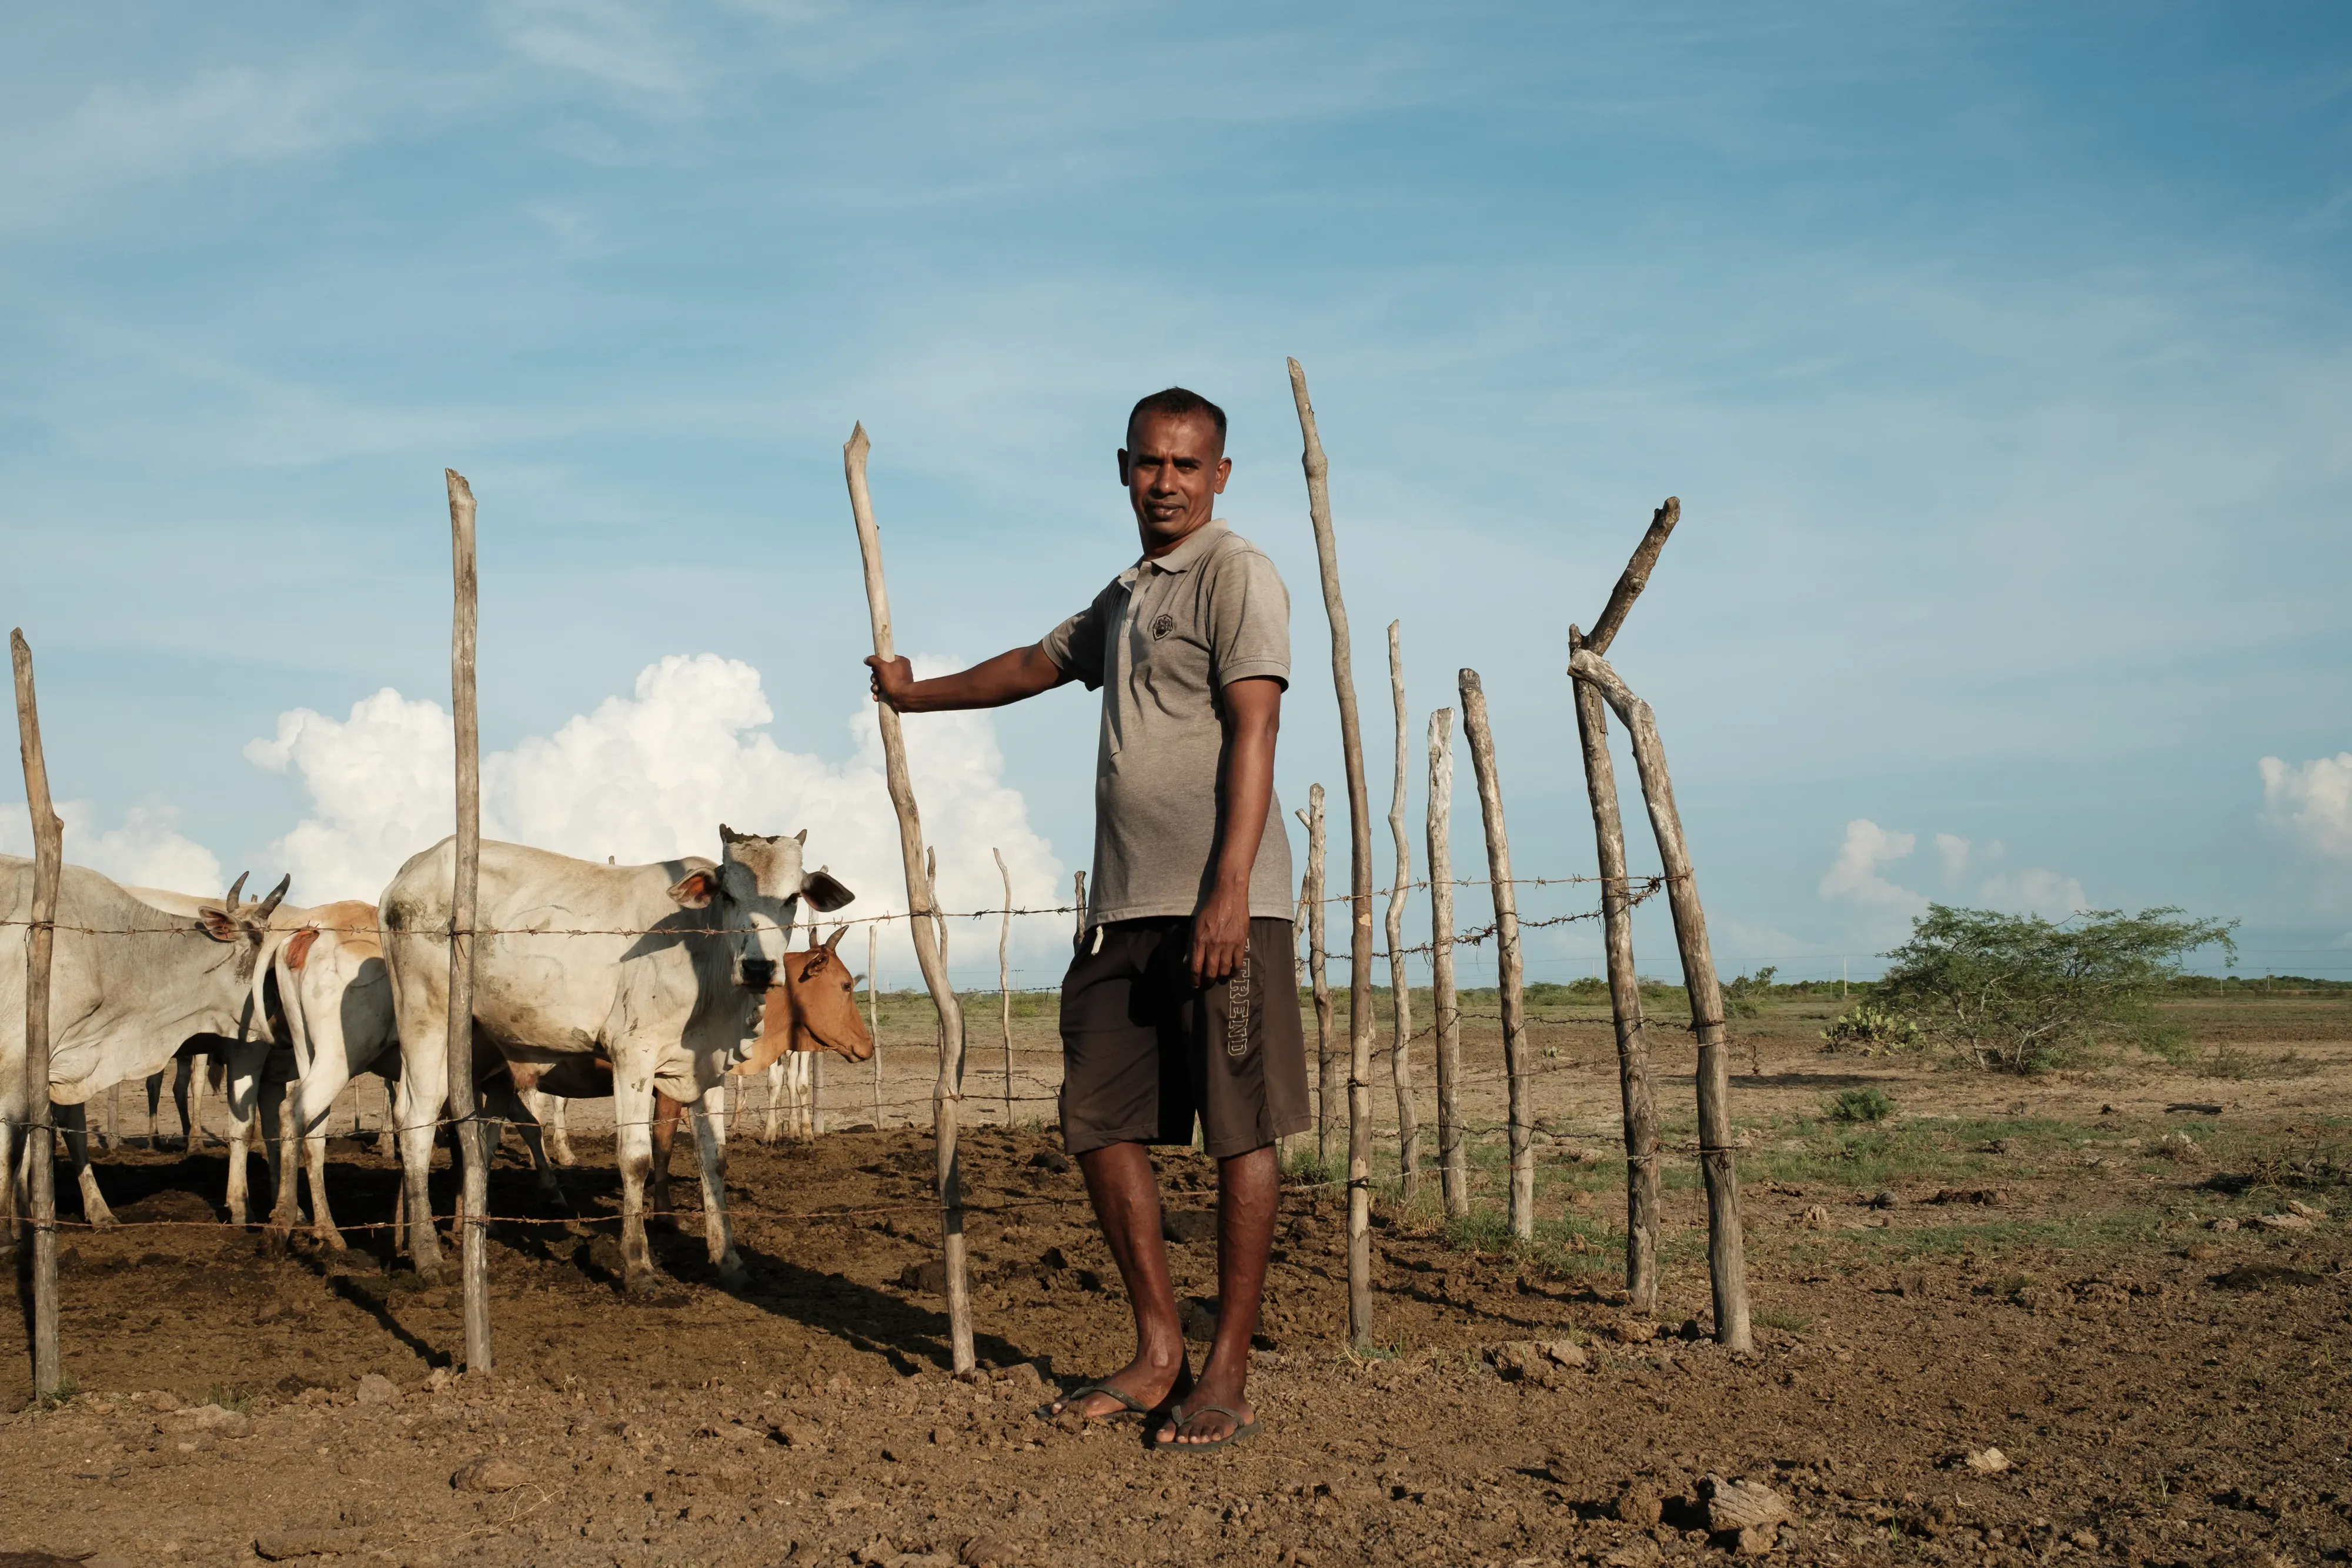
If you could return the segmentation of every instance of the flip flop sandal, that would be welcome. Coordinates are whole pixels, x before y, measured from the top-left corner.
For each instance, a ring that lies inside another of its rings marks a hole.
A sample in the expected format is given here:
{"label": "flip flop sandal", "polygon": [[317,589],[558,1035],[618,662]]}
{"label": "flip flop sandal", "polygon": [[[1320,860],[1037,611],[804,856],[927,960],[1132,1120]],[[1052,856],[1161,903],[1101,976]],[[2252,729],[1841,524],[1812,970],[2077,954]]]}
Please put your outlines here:
{"label": "flip flop sandal", "polygon": [[1148,1416],[1150,1407],[1118,1389],[1101,1383],[1090,1383],[1080,1386],[1038,1407],[1034,1414],[1038,1418],[1050,1421],[1069,1411],[1069,1406],[1093,1395],[1101,1395],[1114,1398],[1123,1408],[1079,1417],[1089,1424],[1121,1419],[1128,1416]]}
{"label": "flip flop sandal", "polygon": [[[1237,1412],[1221,1406],[1204,1405],[1184,1414],[1173,1421],[1171,1429],[1174,1435],[1167,1442],[1154,1442],[1155,1449],[1163,1452],[1206,1453],[1240,1442],[1259,1431],[1259,1424],[1254,1421],[1244,1421]],[[1234,1425],[1225,1436],[1205,1442],[1187,1443],[1178,1440],[1187,1427],[1197,1418],[1209,1414],[1221,1414]]]}

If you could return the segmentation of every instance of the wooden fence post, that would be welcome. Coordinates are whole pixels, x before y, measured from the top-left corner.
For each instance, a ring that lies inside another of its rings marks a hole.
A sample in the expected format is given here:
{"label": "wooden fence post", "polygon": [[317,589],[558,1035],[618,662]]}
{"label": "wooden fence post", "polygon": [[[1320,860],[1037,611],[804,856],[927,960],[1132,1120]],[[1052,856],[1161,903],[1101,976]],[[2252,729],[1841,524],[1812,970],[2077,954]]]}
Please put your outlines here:
{"label": "wooden fence post", "polygon": [[1317,1026],[1318,1060],[1317,1150],[1318,1163],[1328,1170],[1334,1158],[1335,1107],[1339,1091],[1338,1059],[1333,1049],[1334,1010],[1328,981],[1325,892],[1326,835],[1323,786],[1315,783],[1309,787],[1307,809],[1300,815],[1308,834],[1307,873],[1308,967]]}
{"label": "wooden fence post", "polygon": [[1675,804],[1664,753],[1650,706],[1629,690],[1609,664],[1587,649],[1572,654],[1571,674],[1596,685],[1629,729],[1651,822],[1656,838],[1698,1043],[1696,1094],[1701,1157],[1708,1200],[1710,1271],[1717,1342],[1733,1350],[1748,1350],[1752,1344],[1745,1270],[1740,1194],[1731,1143],[1727,1047],[1722,1002],[1693,867]]}
{"label": "wooden fence post", "polygon": [[456,1124],[462,1158],[461,1239],[461,1286],[467,1371],[474,1374],[493,1370],[487,1269],[488,1127],[478,1115],[471,1040],[479,850],[478,732],[476,676],[478,586],[476,560],[476,503],[466,477],[445,469],[452,533],[454,600],[452,650],[453,713],[456,749],[456,841],[451,915],[447,1045],[447,1113]]}
{"label": "wooden fence post", "polygon": [[1083,945],[1087,925],[1087,872],[1080,870],[1074,873],[1075,927],[1073,936],[1074,953]]}
{"label": "wooden fence post", "polygon": [[873,1120],[875,1129],[878,1134],[883,1124],[883,1067],[878,1019],[877,979],[878,921],[868,921],[868,959],[866,975],[869,1037],[872,1042]]}
{"label": "wooden fence post", "polygon": [[1353,683],[1348,620],[1341,591],[1328,497],[1328,466],[1301,365],[1293,358],[1287,365],[1303,440],[1302,456],[1331,643],[1350,818],[1351,1004],[1349,1094],[1349,1297],[1351,1342],[1360,1348],[1372,1343],[1370,1223],[1372,1120],[1370,1081],[1371,1041],[1376,1024],[1371,967],[1374,933],[1371,902],[1370,825],[1360,729]]}
{"label": "wooden fence post", "polygon": [[1391,1077],[1398,1105],[1401,1199],[1409,1205],[1417,1199],[1420,1190],[1419,1124],[1413,1100],[1410,1047],[1412,1039],[1410,987],[1402,948],[1403,921],[1411,873],[1406,821],[1408,779],[1407,712],[1401,651],[1400,622],[1392,621],[1387,629],[1394,716],[1394,767],[1391,805],[1388,820],[1395,850],[1395,872],[1386,913],[1393,1024]]}
{"label": "wooden fence post", "polygon": [[[1647,1315],[1655,1309],[1659,1200],[1657,1126],[1645,1032],[1632,941],[1630,890],[1622,823],[1601,695],[1588,682],[1577,681],[1573,684],[1579,732],[1596,839],[1608,978],[1620,1071],[1623,1144],[1627,1157],[1625,1281],[1632,1311]],[[1580,633],[1570,626],[1570,650],[1581,646]]]}
{"label": "wooden fence post", "polygon": [[1498,948],[1498,990],[1508,1087],[1509,1228],[1514,1238],[1532,1239],[1534,1214],[1532,1131],[1521,948],[1496,759],[1480,676],[1467,667],[1458,673],[1465,733],[1471,750],[1484,826]]}
{"label": "wooden fence post", "polygon": [[[1573,682],[1580,739],[1595,831],[1608,978],[1620,1068],[1623,1140],[1627,1156],[1627,1247],[1625,1278],[1630,1307],[1645,1315],[1654,1311],[1660,1204],[1656,1113],[1646,1032],[1632,939],[1631,901],[1621,812],[1609,748],[1606,710],[1601,695],[1589,683]],[[1603,656],[1641,591],[1680,515],[1678,499],[1670,496],[1658,508],[1595,624],[1598,642],[1570,627],[1571,654],[1580,646]]]}
{"label": "wooden fence post", "polygon": [[1009,986],[1009,936],[1013,905],[1013,898],[1009,874],[1000,850],[992,848],[992,852],[1003,880],[1005,902],[1000,930],[999,948],[1001,1019],[1004,1071],[1004,1124],[1008,1134],[1013,1125],[1013,1057],[1012,1017]]}
{"label": "wooden fence post", "polygon": [[[27,1166],[32,1230],[32,1383],[37,1401],[55,1396],[62,1387],[55,1186],[54,1120],[50,1100],[50,989],[57,916],[62,877],[62,823],[52,806],[39,728],[32,656],[21,629],[11,631],[11,649],[24,779],[35,849],[32,895],[26,942],[25,1065],[28,1122],[24,1130],[23,1156]],[[15,1157],[15,1140],[0,1141],[0,1157]],[[13,1228],[13,1214],[0,1218]]]}
{"label": "wooden fence post", "polygon": [[1428,741],[1430,778],[1427,826],[1432,928],[1433,1024],[1437,1082],[1438,1158],[1444,1209],[1449,1218],[1464,1218],[1469,1213],[1466,1155],[1459,1110],[1459,1009],[1454,966],[1454,889],[1450,854],[1450,820],[1453,782],[1452,708],[1439,708],[1431,714]]}
{"label": "wooden fence post", "polygon": [[[947,974],[935,902],[924,864],[925,843],[907,763],[899,715],[888,703],[879,703],[876,708],[885,751],[887,785],[899,825],[904,873],[909,899],[909,925],[916,954],[940,1023],[939,1073],[933,1095],[937,1186],[942,1211],[943,1248],[952,1372],[967,1379],[976,1371],[957,1141],[963,1041],[961,1009]],[[895,654],[877,526],[873,515],[866,472],[869,443],[860,423],[845,446],[845,469],[861,552],[875,653],[886,660]]]}

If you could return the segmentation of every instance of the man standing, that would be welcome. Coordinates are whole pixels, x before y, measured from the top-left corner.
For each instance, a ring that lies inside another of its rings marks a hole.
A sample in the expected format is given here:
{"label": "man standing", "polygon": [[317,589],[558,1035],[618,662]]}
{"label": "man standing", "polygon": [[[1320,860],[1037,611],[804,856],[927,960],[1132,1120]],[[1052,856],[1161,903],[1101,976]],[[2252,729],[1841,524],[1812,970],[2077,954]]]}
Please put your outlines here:
{"label": "man standing", "polygon": [[[1224,412],[1196,393],[1172,387],[1135,404],[1118,461],[1139,533],[1143,557],[1037,644],[1007,652],[956,674],[918,682],[907,660],[868,658],[875,696],[905,714],[1004,706],[1076,680],[1103,692],[1088,926],[1063,984],[1061,1126],[1133,1305],[1139,1349],[1129,1365],[1054,1403],[1087,1419],[1164,1414],[1156,1440],[1163,1450],[1219,1448],[1257,1429],[1244,1388],[1272,1237],[1279,1179],[1275,1141],[1309,1126],[1304,1043],[1294,988],[1290,856],[1272,785],[1280,704],[1288,674],[1288,594],[1269,559],[1211,513],[1230,476]],[[1219,1172],[1220,1321],[1199,1380],[1191,1379],[1162,1234],[1159,1191],[1147,1145],[1191,1145],[1196,1118]]]}

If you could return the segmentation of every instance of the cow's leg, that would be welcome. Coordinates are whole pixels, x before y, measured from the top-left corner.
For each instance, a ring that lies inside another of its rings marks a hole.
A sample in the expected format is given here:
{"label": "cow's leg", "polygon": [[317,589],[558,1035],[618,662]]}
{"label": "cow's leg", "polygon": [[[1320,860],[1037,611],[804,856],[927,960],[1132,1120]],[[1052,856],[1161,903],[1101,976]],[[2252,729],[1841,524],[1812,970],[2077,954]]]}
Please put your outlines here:
{"label": "cow's leg", "polygon": [[187,1095],[188,1103],[184,1129],[184,1146],[192,1154],[202,1146],[207,1138],[203,1124],[204,1103],[208,1090],[221,1086],[216,1072],[217,1063],[208,1054],[199,1054],[191,1059]]}
{"label": "cow's leg", "polygon": [[394,1099],[403,1175],[405,1230],[409,1251],[420,1281],[429,1284],[440,1281],[441,1259],[429,1194],[429,1176],[442,1106],[445,1064],[436,1039],[428,1062],[422,1049],[404,1050],[404,1073]]}
{"label": "cow's leg", "polygon": [[[225,1086],[224,1107],[228,1120],[226,1202],[228,1222],[236,1227],[249,1224],[248,1140],[255,1118],[257,1082],[246,1080],[241,1074],[230,1076]],[[205,1075],[200,1070],[195,1075],[195,1084],[201,1086]],[[190,1149],[195,1146],[191,1134]],[[201,1109],[201,1094],[196,1099]]]}
{"label": "cow's leg", "polygon": [[623,1249],[625,1288],[635,1294],[654,1290],[656,1279],[649,1259],[646,1232],[646,1186],[654,1166],[652,1124],[656,1102],[650,1061],[625,1060],[639,1053],[615,1051],[614,1087],[616,1156],[623,1186]]}
{"label": "cow's leg", "polygon": [[292,1193],[293,1183],[289,1179],[295,1166],[285,1160],[288,1128],[284,1113],[286,1096],[286,1082],[270,1079],[265,1072],[257,1077],[257,1098],[260,1137],[275,1207],[282,1195]]}
{"label": "cow's leg", "polygon": [[780,1057],[766,1071],[767,1095],[764,1122],[759,1141],[772,1145],[778,1142],[782,1134],[782,1113],[785,1063]]}
{"label": "cow's leg", "polygon": [[393,1071],[381,1076],[380,1082],[383,1093],[384,1104],[379,1126],[375,1151],[379,1158],[390,1159],[397,1157],[396,1118],[394,1109],[394,1098],[397,1083],[397,1058],[394,1054]]}
{"label": "cow's leg", "polygon": [[682,1104],[656,1092],[654,1097],[653,1124],[651,1130],[652,1160],[648,1205],[650,1217],[675,1223],[669,1184],[672,1147]]}
{"label": "cow's leg", "polygon": [[27,1118],[24,1110],[0,1100],[0,1254],[11,1253],[19,1242],[19,1219],[16,1209],[17,1167],[20,1151],[29,1147],[30,1138],[19,1136],[19,1127]]}
{"label": "cow's leg", "polygon": [[[531,1160],[539,1192],[554,1207],[568,1213],[570,1207],[550,1159],[540,1123],[522,1094],[514,1090],[510,1081],[502,1077],[484,1092],[490,1113],[501,1119],[501,1124],[510,1124],[521,1139]],[[549,1102],[553,1096],[539,1095],[533,1091],[534,1097]]]}
{"label": "cow's leg", "polygon": [[[294,1085],[288,1110],[289,1136],[300,1138],[311,1203],[314,1239],[332,1249],[344,1250],[346,1244],[331,1217],[325,1183],[328,1129],[332,1106],[351,1080],[350,1067],[339,1029],[329,1036],[329,1025],[314,1024],[313,1052],[306,1071]],[[280,1197],[273,1213],[273,1224],[290,1228],[300,1219],[291,1175],[280,1186]]]}
{"label": "cow's leg", "polygon": [[[172,1090],[175,1110],[182,1128],[182,1150],[192,1155],[195,1148],[194,1124],[191,1119],[191,1091],[200,1081],[200,1067],[204,1060],[201,1056],[182,1055],[174,1060]],[[197,1096],[196,1110],[201,1111],[201,1094]]]}
{"label": "cow's leg", "polygon": [[736,1290],[745,1282],[746,1273],[732,1240],[731,1225],[726,1204],[725,1181],[727,1164],[724,1144],[724,1079],[703,1095],[693,1114],[693,1129],[702,1183],[706,1237],[710,1260],[718,1270],[722,1288]]}
{"label": "cow's leg", "polygon": [[62,1139],[79,1189],[85,1222],[95,1228],[112,1227],[116,1221],[100,1192],[94,1169],[89,1161],[86,1106],[82,1104],[52,1104],[52,1124]]}
{"label": "cow's leg", "polygon": [[568,1099],[560,1095],[542,1095],[545,1110],[542,1119],[546,1128],[550,1157],[560,1166],[576,1166],[578,1160],[568,1140]]}
{"label": "cow's leg", "polygon": [[164,1072],[160,1071],[148,1075],[144,1084],[147,1105],[147,1146],[152,1150],[157,1146],[158,1130],[158,1117],[164,1082]]}
{"label": "cow's leg", "polygon": [[815,1060],[814,1053],[795,1051],[789,1055],[793,1092],[794,1136],[803,1142],[814,1140],[814,1066]]}

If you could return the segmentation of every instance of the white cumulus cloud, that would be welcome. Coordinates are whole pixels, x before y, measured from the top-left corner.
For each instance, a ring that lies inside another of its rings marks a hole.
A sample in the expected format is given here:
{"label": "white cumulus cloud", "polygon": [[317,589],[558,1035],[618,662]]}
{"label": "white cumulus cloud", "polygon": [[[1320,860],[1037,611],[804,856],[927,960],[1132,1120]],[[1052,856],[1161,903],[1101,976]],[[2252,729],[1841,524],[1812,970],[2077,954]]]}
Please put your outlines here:
{"label": "white cumulus cloud", "polygon": [[[226,883],[220,862],[211,851],[179,833],[180,812],[168,805],[129,807],[120,827],[100,829],[96,806],[79,800],[58,802],[56,810],[64,828],[64,851],[66,862],[93,869],[122,884],[199,894],[219,894]],[[18,800],[0,811],[0,852],[29,856],[33,851],[30,820],[26,802]]]}
{"label": "white cumulus cloud", "polygon": [[2328,858],[2352,860],[2352,750],[2296,764],[2273,757],[2262,758],[2258,766],[2264,789],[2264,821],[2294,835],[2315,852]]}
{"label": "white cumulus cloud", "polygon": [[[897,823],[886,791],[878,728],[869,706],[847,717],[853,751],[842,761],[782,747],[762,728],[775,717],[753,667],[708,654],[670,656],[641,672],[630,695],[613,696],[547,735],[483,758],[484,833],[589,859],[641,862],[689,854],[717,857],[719,823],[762,834],[808,830],[809,862],[827,866],[859,895],[845,915],[867,915],[907,905]],[[298,773],[312,800],[312,813],[273,847],[295,873],[298,899],[375,898],[404,860],[452,830],[454,753],[449,716],[436,704],[385,690],[358,703],[341,721],[302,709],[282,716],[276,737],[252,742],[247,755],[260,767]],[[1024,798],[1003,780],[1003,762],[989,716],[974,713],[910,716],[904,727],[927,839],[939,850],[940,902],[951,911],[999,907],[1004,896],[991,850],[1003,851],[1018,905],[1058,904],[1063,871],[1049,844],[1030,827]],[[994,920],[955,925],[950,946],[967,982],[983,966],[992,980],[995,925]],[[1067,948],[1066,915],[1015,922],[1015,947],[1042,966]],[[883,961],[894,985],[914,979],[903,926],[886,927]],[[954,666],[926,658],[918,670],[935,674]],[[863,967],[863,941],[852,938],[845,950]]]}
{"label": "white cumulus cloud", "polygon": [[1818,886],[1819,895],[1826,899],[1845,899],[1873,907],[1924,912],[1927,902],[1924,896],[1894,883],[1882,874],[1881,868],[1909,857],[1917,844],[1916,834],[1886,831],[1865,818],[1848,821],[1838,854]]}

